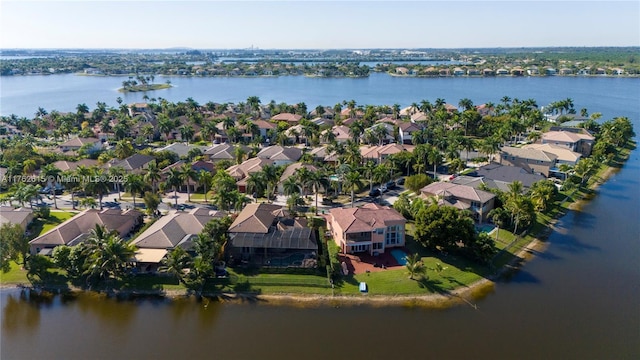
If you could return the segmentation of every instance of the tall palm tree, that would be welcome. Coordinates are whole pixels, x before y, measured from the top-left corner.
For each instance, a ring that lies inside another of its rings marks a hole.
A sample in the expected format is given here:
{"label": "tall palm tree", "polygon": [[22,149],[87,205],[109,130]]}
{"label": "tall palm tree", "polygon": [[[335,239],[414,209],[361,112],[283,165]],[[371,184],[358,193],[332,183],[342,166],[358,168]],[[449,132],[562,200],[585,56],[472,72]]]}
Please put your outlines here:
{"label": "tall palm tree", "polygon": [[273,194],[278,180],[279,180],[280,176],[279,172],[277,167],[273,165],[267,165],[263,167],[261,172],[266,183],[266,193],[267,197],[270,201]]}
{"label": "tall palm tree", "polygon": [[62,171],[54,166],[53,164],[46,164],[41,169],[41,175],[47,178],[47,185],[50,186],[51,194],[53,198],[54,202],[54,208],[58,210],[56,194],[55,192],[57,183],[57,179]]}
{"label": "tall palm tree", "polygon": [[203,186],[204,188],[204,195],[205,203],[208,203],[207,193],[208,191],[208,187],[212,185],[213,177],[212,173],[204,169],[203,169],[198,172],[197,179],[198,184]]}
{"label": "tall palm tree", "polygon": [[109,193],[109,189],[108,178],[105,171],[103,169],[93,168],[92,170],[91,179],[87,185],[87,190],[94,195],[98,195],[100,209],[103,209],[103,197]]}
{"label": "tall palm tree", "polygon": [[427,154],[427,158],[429,162],[433,164],[433,171],[434,179],[436,179],[436,174],[437,166],[442,160],[442,155],[438,149],[432,146]]}
{"label": "tall palm tree", "polygon": [[132,196],[133,200],[133,207],[136,208],[136,195],[142,195],[145,188],[145,183],[142,175],[132,173],[127,175],[125,185],[124,183],[125,190],[129,192]]}
{"label": "tall palm tree", "polygon": [[311,172],[311,176],[308,181],[308,185],[312,188],[315,195],[315,215],[318,215],[318,194],[321,188],[325,189],[329,186],[329,182],[327,178],[325,173],[321,171],[317,171],[315,172]]}
{"label": "tall palm tree", "polygon": [[118,200],[121,200],[121,193],[122,189],[121,189],[123,181],[119,181],[125,179],[127,174],[124,168],[116,166],[117,167],[110,167],[108,170],[109,177],[113,180],[114,180],[114,186],[118,193]]}
{"label": "tall palm tree", "polygon": [[172,187],[174,192],[175,206],[176,208],[177,206],[177,198],[178,200],[177,193],[177,189],[183,182],[182,174],[180,170],[176,168],[170,168],[169,171],[167,175],[166,182],[167,186]]}
{"label": "tall palm tree", "polygon": [[352,169],[345,174],[343,186],[351,192],[351,206],[353,209],[354,205],[355,191],[362,187],[362,182],[360,178],[360,173],[355,170],[356,169]]}
{"label": "tall palm tree", "polygon": [[188,198],[188,202],[191,202],[190,197],[190,186],[189,182],[192,180],[197,182],[197,177],[198,173],[192,168],[190,164],[185,163],[181,166],[180,171],[182,180],[185,185],[186,183]]}
{"label": "tall palm tree", "polygon": [[147,166],[146,172],[144,175],[143,179],[146,183],[150,183],[153,191],[155,194],[157,191],[157,186],[159,181],[162,177],[156,161],[157,160],[152,160],[154,161],[149,162]]}

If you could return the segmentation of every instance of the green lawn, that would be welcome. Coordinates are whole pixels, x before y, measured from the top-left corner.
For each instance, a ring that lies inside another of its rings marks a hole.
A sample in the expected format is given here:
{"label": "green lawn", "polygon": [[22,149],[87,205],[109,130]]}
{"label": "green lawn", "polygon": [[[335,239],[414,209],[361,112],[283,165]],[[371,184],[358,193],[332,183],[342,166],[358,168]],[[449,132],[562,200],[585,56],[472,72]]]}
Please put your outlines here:
{"label": "green lawn", "polygon": [[37,219],[33,221],[29,228],[30,235],[31,239],[37,237],[43,234],[52,229],[58,225],[74,216],[78,212],[74,211],[60,211],[52,210],[48,219],[47,220]]}
{"label": "green lawn", "polygon": [[22,283],[25,284],[29,283],[26,275],[27,273],[25,270],[21,269],[20,265],[16,264],[15,262],[11,261],[11,268],[9,272],[5,273],[0,272],[0,283],[4,285],[9,284],[18,284]]}

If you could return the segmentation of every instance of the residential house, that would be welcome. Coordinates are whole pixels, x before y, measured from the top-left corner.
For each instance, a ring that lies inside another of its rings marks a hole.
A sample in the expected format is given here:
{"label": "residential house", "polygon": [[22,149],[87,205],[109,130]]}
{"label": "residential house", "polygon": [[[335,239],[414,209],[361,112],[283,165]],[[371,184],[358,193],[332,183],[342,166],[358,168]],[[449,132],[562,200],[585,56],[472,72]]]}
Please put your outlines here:
{"label": "residential house", "polygon": [[406,219],[398,212],[392,208],[371,203],[358,208],[332,208],[326,217],[328,228],[335,242],[340,248],[342,253],[351,254],[364,252],[373,255],[384,253],[387,248],[401,247],[405,246],[405,231]]}
{"label": "residential house", "polygon": [[[199,160],[191,163],[190,166],[193,171],[197,173],[203,170],[213,174],[215,173],[215,164],[210,161]],[[171,169],[177,169],[179,172],[186,162],[181,160],[166,167],[161,170],[161,174],[163,181],[166,180],[168,174]],[[190,191],[195,192],[198,186],[198,182],[191,178],[187,181]],[[183,185],[179,185],[179,189],[183,189]],[[210,189],[210,187],[207,188]]]}
{"label": "residential house", "polygon": [[284,192],[283,184],[285,180],[296,174],[298,169],[305,168],[311,172],[317,172],[319,169],[315,166],[310,164],[306,164],[298,162],[299,163],[294,163],[286,167],[282,174],[278,183],[278,190],[277,188],[278,193],[283,194]]}
{"label": "residential house", "polygon": [[415,113],[413,113],[410,117],[410,121],[414,123],[426,121],[429,119],[427,115],[423,112],[419,111]]}
{"label": "residential house", "polygon": [[187,157],[187,156],[191,150],[196,149],[203,153],[207,150],[207,146],[200,146],[179,142],[175,142],[160,148],[158,148],[153,151],[157,152],[164,151],[168,151],[173,153],[177,155],[181,158]]}
{"label": "residential house", "polygon": [[508,70],[504,68],[500,68],[496,70],[495,74],[498,76],[505,76],[510,74],[509,70]]}
{"label": "residential house", "polygon": [[553,144],[527,144],[522,147],[528,149],[528,148],[540,150],[553,154],[557,156],[557,165],[568,164],[566,165],[575,166],[582,156],[582,153],[575,152],[568,148],[563,146],[551,145]]}
{"label": "residential house", "polygon": [[238,148],[242,150],[246,155],[250,152],[250,148],[244,145],[231,145],[226,143],[224,144],[217,144],[205,150],[203,155],[205,159],[214,162],[214,163],[220,161],[224,160],[228,160],[234,162],[236,161],[236,152]]}
{"label": "residential house", "polygon": [[501,150],[499,158],[499,164],[512,166],[521,167],[532,172],[539,173],[548,178],[551,169],[556,167],[557,157],[556,155],[540,150],[528,148],[529,149],[504,146]]}
{"label": "residential house", "polygon": [[592,148],[595,142],[595,138],[585,129],[573,128],[568,128],[558,131],[550,131],[542,134],[542,139],[541,137],[542,144],[549,144],[567,148],[575,152],[579,152],[584,156],[588,156],[591,154]]}
{"label": "residential house", "polygon": [[267,159],[272,160],[274,165],[281,165],[290,164],[295,162],[299,160],[302,156],[302,149],[294,147],[284,147],[277,145],[265,147],[255,156],[262,159]]}
{"label": "residential house", "polygon": [[489,68],[484,68],[482,72],[483,76],[495,76],[495,71]]}
{"label": "residential house", "polygon": [[[376,143],[381,145],[390,143],[395,141],[394,134],[394,125],[386,122],[377,122],[372,126],[364,130],[364,131],[360,138],[365,141],[368,136],[371,136],[376,139]],[[386,133],[381,139],[376,136],[376,132],[378,127],[383,127],[386,129]],[[367,135],[371,133],[373,135]]]}
{"label": "residential house", "polygon": [[253,203],[247,205],[240,213],[231,225],[228,231],[230,239],[227,246],[226,252],[230,258],[231,263],[237,260],[249,262],[266,266],[282,266],[311,267],[315,265],[318,251],[318,243],[313,230],[307,226],[306,219],[302,218],[293,218],[280,206],[263,203]]}
{"label": "residential house", "polygon": [[54,247],[61,245],[74,246],[85,241],[90,234],[91,230],[97,225],[105,226],[110,231],[116,231],[120,237],[125,238],[142,224],[143,214],[137,210],[131,209],[126,210],[114,209],[87,209],[29,242],[31,254],[37,254],[50,255]]}
{"label": "residential house", "polygon": [[411,152],[415,149],[415,145],[395,144],[396,143],[382,146],[361,146],[360,148],[361,154],[364,160],[372,160],[379,164],[383,162],[391,155],[402,152],[406,151]]}
{"label": "residential house", "polygon": [[67,152],[71,151],[76,152],[85,145],[85,149],[87,149],[88,153],[92,153],[98,151],[102,149],[102,142],[97,138],[84,138],[76,137],[65,142],[59,145],[59,149],[63,152]]}
{"label": "residential house", "polygon": [[187,251],[191,251],[193,246],[193,241],[202,231],[205,225],[214,218],[221,218],[225,216],[221,211],[210,210],[206,208],[195,208],[187,212],[174,210],[168,213],[157,220],[142,233],[135,238],[132,242],[138,249],[135,258],[139,268],[144,272],[153,271],[157,270],[157,266],[167,253],[167,251],[175,248],[180,247]]}
{"label": "residential house", "polygon": [[422,198],[436,197],[440,206],[451,206],[461,210],[466,210],[470,211],[474,219],[481,223],[485,221],[489,212],[494,208],[495,195],[489,192],[481,190],[465,185],[460,185],[450,182],[433,182],[420,190]]}
{"label": "residential house", "polygon": [[479,76],[481,75],[481,71],[478,69],[468,69],[467,71],[467,75],[470,76]]}
{"label": "residential house", "polygon": [[387,117],[382,119],[378,120],[378,122],[385,122],[394,125],[398,127],[398,132],[402,143],[407,144],[412,144],[412,134],[417,131],[419,131],[423,128],[421,126],[413,122],[409,121],[403,121],[399,119],[392,119]]}
{"label": "residential house", "polygon": [[274,161],[273,160],[255,157],[247,160],[242,163],[238,165],[234,165],[230,167],[226,170],[233,178],[237,180],[236,184],[239,192],[246,193],[246,180],[249,174],[261,171],[267,165],[273,165]]}
{"label": "residential house", "polygon": [[529,188],[535,182],[545,179],[544,175],[533,173],[529,167],[523,167],[503,165],[495,163],[490,163],[477,169],[469,175],[472,176],[480,177],[487,181],[493,181],[497,185],[496,187],[501,189],[505,188],[497,182],[508,184],[518,181],[522,183],[524,188]]}
{"label": "residential house", "polygon": [[27,208],[14,208],[10,206],[0,206],[0,227],[6,223],[13,224],[17,224],[21,227],[23,231],[26,231],[28,225],[32,222],[34,218],[32,210]]}
{"label": "residential house", "polygon": [[128,106],[129,114],[132,118],[138,115],[148,114],[152,114],[153,112],[149,104],[145,103],[133,103]]}
{"label": "residential house", "polygon": [[309,152],[314,159],[315,160],[325,162],[330,164],[334,164],[338,162],[338,157],[337,153],[333,152],[327,152],[327,146],[318,147],[312,148]]}
{"label": "residential house", "polygon": [[260,136],[261,136],[266,139],[267,138],[269,134],[268,135],[269,130],[273,130],[277,128],[277,125],[273,123],[263,120],[259,119],[261,120],[254,120],[253,123],[258,126],[260,132]]}
{"label": "residential house", "polygon": [[74,171],[80,166],[90,167],[99,165],[99,162],[97,160],[89,159],[83,159],[76,161],[57,161],[53,163],[54,167],[62,171]]}
{"label": "residential house", "polygon": [[122,160],[114,159],[108,162],[108,167],[120,167],[129,172],[137,173],[141,173],[147,168],[149,163],[155,160],[155,158],[151,156],[137,153]]}
{"label": "residential house", "polygon": [[291,125],[296,125],[302,118],[302,116],[300,115],[289,113],[281,113],[276,115],[271,118],[271,121],[276,122],[277,122],[283,121],[288,123]]}
{"label": "residential house", "polygon": [[321,139],[323,139],[323,143],[329,143],[325,140],[327,137],[325,133],[329,131],[333,132],[335,138],[334,140],[339,143],[344,143],[351,139],[351,131],[349,127],[342,125],[334,126],[330,129],[325,130],[321,135]]}

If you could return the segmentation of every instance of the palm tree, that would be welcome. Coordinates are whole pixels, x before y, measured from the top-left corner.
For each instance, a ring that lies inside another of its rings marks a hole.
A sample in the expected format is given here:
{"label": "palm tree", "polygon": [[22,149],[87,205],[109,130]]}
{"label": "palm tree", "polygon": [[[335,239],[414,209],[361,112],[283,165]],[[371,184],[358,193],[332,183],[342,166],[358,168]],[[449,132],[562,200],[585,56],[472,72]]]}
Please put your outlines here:
{"label": "palm tree", "polygon": [[162,178],[159,167],[158,169],[156,160],[152,160],[154,161],[149,162],[147,166],[146,172],[143,178],[146,183],[151,183],[152,190],[154,193],[157,192],[157,187],[158,181]]}
{"label": "palm tree", "polygon": [[187,274],[186,270],[191,266],[192,260],[190,255],[181,247],[176,247],[170,251],[168,255],[162,260],[161,265],[158,269],[160,272],[169,274],[176,277],[181,284],[186,285],[186,278]]}
{"label": "palm tree", "polygon": [[355,191],[362,187],[362,182],[360,178],[360,173],[353,169],[350,169],[345,175],[343,185],[345,189],[350,190],[351,194],[351,206],[353,209],[354,205]]}
{"label": "palm tree", "polygon": [[435,180],[436,176],[437,164],[442,161],[442,155],[438,149],[434,147],[431,147],[428,152],[427,154],[427,158],[429,162],[433,164],[433,170],[434,168],[433,174]]}
{"label": "palm tree", "polygon": [[265,165],[261,172],[266,183],[266,194],[268,199],[270,200],[275,190],[275,187],[279,178],[279,172],[277,167],[273,165]]}
{"label": "palm tree", "polygon": [[318,195],[320,188],[325,188],[325,189],[329,186],[329,182],[324,173],[320,171],[310,172],[311,176],[307,184],[312,188],[315,195],[315,215],[318,215]]}
{"label": "palm tree", "polygon": [[103,197],[109,193],[109,189],[108,178],[104,170],[96,168],[93,168],[92,171],[91,178],[87,185],[88,191],[94,195],[98,195],[100,209],[103,209]]}
{"label": "palm tree", "polygon": [[134,148],[129,140],[121,140],[116,143],[115,150],[115,154],[118,158],[119,159],[124,159],[134,154],[135,152]]}
{"label": "palm tree", "polygon": [[62,171],[57,168],[52,164],[47,164],[41,168],[41,175],[47,178],[47,185],[50,186],[51,192],[54,202],[54,208],[58,210],[56,194],[55,192],[57,183],[57,179]]}
{"label": "palm tree", "polygon": [[213,177],[212,173],[206,170],[203,169],[198,172],[197,179],[198,184],[203,186],[204,188],[204,195],[205,203],[208,203],[207,194],[208,190],[208,186],[212,185]]}
{"label": "palm tree", "polygon": [[177,189],[183,182],[182,174],[180,170],[176,168],[170,168],[169,171],[167,175],[166,182],[167,186],[172,187],[174,192],[175,205],[177,208],[177,198],[178,200],[177,193]]}
{"label": "palm tree", "polygon": [[218,134],[218,129],[215,122],[208,122],[206,123],[205,123],[201,130],[201,133],[204,138],[209,138],[212,144],[213,144],[214,140],[216,134]]}
{"label": "palm tree", "polygon": [[197,177],[198,173],[192,168],[190,164],[185,163],[181,166],[180,170],[182,182],[186,184],[188,197],[188,202],[191,202],[190,197],[190,188],[189,184],[190,180],[197,181]]}
{"label": "palm tree", "polygon": [[190,125],[186,125],[180,128],[180,130],[181,136],[183,141],[185,141],[188,145],[190,141],[194,134],[194,130],[192,126]]}
{"label": "palm tree", "polygon": [[136,251],[136,247],[132,244],[126,242],[118,236],[117,232],[113,231],[109,232],[107,228],[96,223],[96,227],[91,232],[86,242],[85,254],[87,257],[87,270],[85,274],[88,275],[88,279],[107,280],[113,278],[118,278],[122,276],[130,263]]}
{"label": "palm tree", "polygon": [[115,166],[117,167],[110,167],[108,170],[109,177],[113,180],[114,180],[114,186],[115,188],[118,192],[118,200],[121,200],[121,188],[123,181],[120,181],[125,179],[127,174],[124,168]]}
{"label": "palm tree", "polygon": [[143,178],[141,175],[132,173],[127,175],[125,185],[124,183],[125,190],[129,192],[132,196],[133,200],[133,207],[136,208],[136,195],[143,193],[145,187],[145,183]]}
{"label": "palm tree", "polygon": [[376,166],[375,162],[371,161],[367,161],[364,166],[363,171],[364,169],[364,175],[369,179],[370,187],[370,191],[374,190],[373,189],[373,180],[376,168]]}
{"label": "palm tree", "polygon": [[291,176],[286,179],[282,183],[284,195],[289,196],[296,193],[301,193],[301,189],[299,185],[298,186],[298,182],[294,176]]}
{"label": "palm tree", "polygon": [[419,254],[417,253],[406,256],[406,263],[405,265],[409,273],[409,278],[413,280],[415,275],[424,274],[425,270],[424,265]]}

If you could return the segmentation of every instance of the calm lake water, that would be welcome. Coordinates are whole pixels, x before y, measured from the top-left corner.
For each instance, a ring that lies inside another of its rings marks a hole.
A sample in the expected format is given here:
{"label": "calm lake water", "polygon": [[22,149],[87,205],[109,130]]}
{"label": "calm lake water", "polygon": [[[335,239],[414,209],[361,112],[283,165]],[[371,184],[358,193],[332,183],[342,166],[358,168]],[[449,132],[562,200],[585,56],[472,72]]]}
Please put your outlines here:
{"label": "calm lake water", "polygon": [[[1,326],[0,359],[131,359],[135,358],[306,359],[428,359],[640,359],[640,266],[640,191],[640,163],[636,149],[624,168],[599,189],[597,196],[578,212],[570,212],[558,222],[558,230],[549,237],[547,249],[509,279],[496,284],[495,291],[477,302],[478,310],[465,306],[442,310],[354,307],[305,309],[247,304],[233,304],[157,301],[121,302],[81,296],[76,299],[55,298],[49,302],[22,299],[19,290],[0,290]],[[374,74],[370,79],[311,79],[299,77],[268,79],[221,79],[171,78],[176,87],[159,95],[176,102],[191,97],[202,103],[209,101],[241,101],[256,94],[264,101],[306,102],[310,108],[316,104],[333,104],[344,99],[354,99],[359,103],[407,105],[415,101],[440,97],[454,104],[464,96],[478,103],[486,101],[498,102],[502,96],[536,99],[541,105],[570,96],[578,107],[604,113],[605,120],[614,116],[629,116],[640,134],[640,87],[637,79],[589,78],[403,79]],[[67,76],[2,78],[2,114],[13,113],[31,116],[40,105],[47,109],[72,110],[81,102],[93,105],[97,101],[115,102],[119,79]],[[142,95],[126,95],[126,102],[139,101]]]}

